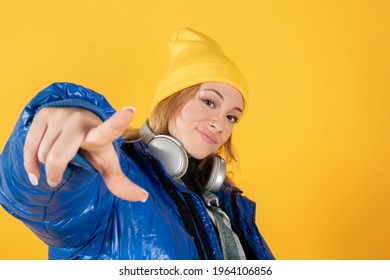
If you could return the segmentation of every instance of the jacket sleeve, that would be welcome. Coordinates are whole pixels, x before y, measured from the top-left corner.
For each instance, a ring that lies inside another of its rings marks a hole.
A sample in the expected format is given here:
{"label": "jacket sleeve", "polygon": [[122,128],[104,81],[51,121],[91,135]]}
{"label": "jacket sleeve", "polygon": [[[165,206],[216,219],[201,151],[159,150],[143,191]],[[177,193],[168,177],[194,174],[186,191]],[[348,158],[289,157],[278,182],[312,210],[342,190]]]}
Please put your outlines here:
{"label": "jacket sleeve", "polygon": [[[107,189],[101,177],[86,160],[77,154],[66,169],[61,183],[54,190],[47,185],[44,164],[40,166],[41,175],[38,186],[31,185],[23,165],[23,148],[27,133],[35,114],[43,107],[56,106],[78,107],[93,111],[104,120],[108,118],[113,114],[114,110],[102,95],[84,87],[69,83],[55,83],[38,93],[24,109],[0,157],[0,202],[6,211],[23,222],[42,240],[49,246],[70,248],[81,247],[86,242],[102,233],[116,199]],[[114,145],[118,148],[121,140],[119,138]]]}

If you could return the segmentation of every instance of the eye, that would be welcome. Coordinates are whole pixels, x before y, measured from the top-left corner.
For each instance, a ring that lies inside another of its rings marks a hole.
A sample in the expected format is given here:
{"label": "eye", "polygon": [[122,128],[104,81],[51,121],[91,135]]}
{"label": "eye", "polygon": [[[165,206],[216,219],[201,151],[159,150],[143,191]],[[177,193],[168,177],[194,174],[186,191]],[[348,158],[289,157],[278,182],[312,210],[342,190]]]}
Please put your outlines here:
{"label": "eye", "polygon": [[207,106],[213,108],[215,108],[215,103],[209,99],[202,99],[202,102]]}
{"label": "eye", "polygon": [[234,124],[234,123],[238,122],[238,118],[231,115],[228,115],[227,118],[230,122]]}

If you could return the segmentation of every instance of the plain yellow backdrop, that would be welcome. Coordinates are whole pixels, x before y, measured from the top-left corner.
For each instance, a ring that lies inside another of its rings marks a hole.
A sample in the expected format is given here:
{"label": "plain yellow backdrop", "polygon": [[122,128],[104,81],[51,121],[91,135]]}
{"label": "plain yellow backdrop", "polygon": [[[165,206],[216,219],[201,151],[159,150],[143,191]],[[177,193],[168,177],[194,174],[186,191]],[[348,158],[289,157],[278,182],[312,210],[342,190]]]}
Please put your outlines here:
{"label": "plain yellow backdrop", "polygon": [[[248,79],[251,92],[249,110],[234,132],[234,141],[240,162],[234,169],[236,180],[246,195],[256,201],[258,209],[257,223],[277,259],[390,259],[390,224],[387,219],[390,211],[390,2],[385,0],[363,1],[330,0],[326,1],[298,0],[250,0],[144,1],[118,0],[103,1],[1,0],[0,11],[0,149],[2,150],[22,109],[36,93],[54,81],[68,81],[81,84],[105,95],[116,110],[131,104],[137,108],[134,126],[139,126],[148,115],[154,89],[168,62],[167,40],[180,27],[187,26],[201,31],[216,39],[237,63]],[[0,209],[0,259],[47,259],[47,248],[22,223]]]}

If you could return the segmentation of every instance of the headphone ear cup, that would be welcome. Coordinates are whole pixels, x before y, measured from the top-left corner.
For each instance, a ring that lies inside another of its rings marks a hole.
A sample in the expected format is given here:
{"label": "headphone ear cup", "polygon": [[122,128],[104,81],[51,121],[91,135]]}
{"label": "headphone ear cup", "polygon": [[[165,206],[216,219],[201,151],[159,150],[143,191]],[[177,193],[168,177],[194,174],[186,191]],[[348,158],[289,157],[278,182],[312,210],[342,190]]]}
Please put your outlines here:
{"label": "headphone ear cup", "polygon": [[226,164],[223,158],[219,156],[215,156],[212,161],[209,172],[209,177],[204,187],[207,191],[208,190],[212,192],[216,192],[219,191],[223,184],[225,180],[226,172]]}
{"label": "headphone ear cup", "polygon": [[188,166],[188,157],[180,141],[172,137],[165,135],[155,135],[152,131],[149,126],[148,120],[142,125],[139,131],[141,138],[147,143],[150,154],[157,159],[158,159],[168,174],[174,179],[182,177],[186,173]]}
{"label": "headphone ear cup", "polygon": [[[189,162],[188,156],[181,142],[173,137],[165,135],[155,135],[151,130],[147,120],[140,129],[140,135],[145,142],[147,143],[150,155],[158,159],[168,174],[174,179],[181,178],[186,172],[188,168]],[[216,156],[211,159],[211,162],[203,176],[204,181],[206,182],[203,187],[212,192],[217,192],[222,186],[225,180],[226,172],[226,165],[224,160],[221,156]]]}
{"label": "headphone ear cup", "polygon": [[188,166],[188,157],[181,143],[176,139],[172,137],[165,135],[157,135],[150,141],[148,145],[151,155],[158,159],[165,169],[168,174],[174,179],[182,177],[186,173]]}

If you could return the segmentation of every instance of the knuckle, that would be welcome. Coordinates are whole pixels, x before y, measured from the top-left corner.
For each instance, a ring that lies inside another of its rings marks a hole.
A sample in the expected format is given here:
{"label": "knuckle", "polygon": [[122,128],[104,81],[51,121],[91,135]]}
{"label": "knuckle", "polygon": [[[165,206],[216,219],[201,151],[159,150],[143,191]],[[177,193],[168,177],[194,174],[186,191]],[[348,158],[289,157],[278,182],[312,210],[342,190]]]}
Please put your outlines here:
{"label": "knuckle", "polygon": [[85,120],[85,115],[82,111],[78,110],[77,110],[73,112],[72,113],[72,121],[76,123],[80,123],[84,118]]}
{"label": "knuckle", "polygon": [[98,140],[94,139],[85,139],[82,144],[81,147],[83,149],[87,151],[96,149],[101,144]]}
{"label": "knuckle", "polygon": [[68,162],[64,156],[59,153],[49,153],[51,154],[47,155],[45,163],[46,165],[51,167],[51,169],[56,170],[60,170],[64,168],[67,164]]}
{"label": "knuckle", "polygon": [[29,147],[31,146],[25,145],[24,148],[23,153],[24,157],[24,161],[27,162],[32,160],[33,158],[33,150]]}
{"label": "knuckle", "polygon": [[34,167],[36,167],[34,163],[31,158],[25,156],[24,158],[24,162],[23,163],[24,167],[27,172],[33,172],[36,168]]}
{"label": "knuckle", "polygon": [[45,107],[40,110],[34,118],[33,121],[33,123],[36,123],[42,120],[44,120],[46,119],[53,114],[53,108],[47,107]]}
{"label": "knuckle", "polygon": [[41,146],[40,145],[40,149],[39,147],[37,154],[37,157],[40,162],[45,163],[47,159],[47,150]]}
{"label": "knuckle", "polygon": [[36,140],[34,136],[31,131],[32,130],[30,130],[27,135],[25,140],[24,147],[25,152],[26,150],[30,150],[32,146],[36,143]]}

